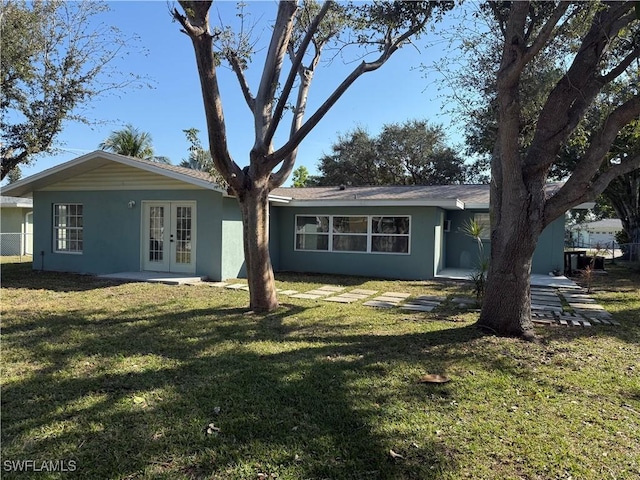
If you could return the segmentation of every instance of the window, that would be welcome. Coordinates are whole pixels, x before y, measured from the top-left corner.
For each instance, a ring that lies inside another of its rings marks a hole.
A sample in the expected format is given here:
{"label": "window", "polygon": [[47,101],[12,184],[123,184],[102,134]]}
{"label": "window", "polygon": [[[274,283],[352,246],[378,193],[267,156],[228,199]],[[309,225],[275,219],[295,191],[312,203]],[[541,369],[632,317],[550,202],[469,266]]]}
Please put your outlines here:
{"label": "window", "polygon": [[83,253],[83,204],[54,204],[53,221],[54,252],[66,253]]}
{"label": "window", "polygon": [[368,228],[368,217],[360,216],[334,216],[332,219],[332,251],[338,251],[367,252]]}
{"label": "window", "polygon": [[372,252],[399,253],[409,254],[409,217],[372,217],[372,241],[371,248]]}
{"label": "window", "polygon": [[329,216],[296,216],[296,237],[295,250],[327,251],[329,248]]}
{"label": "window", "polygon": [[474,220],[483,228],[479,237],[483,240],[490,240],[491,233],[490,224],[490,213],[477,213],[474,216]]}
{"label": "window", "polygon": [[354,252],[384,254],[409,254],[410,234],[410,216],[336,216],[329,215],[315,216],[307,216],[301,215],[296,217],[295,250],[306,251]]}

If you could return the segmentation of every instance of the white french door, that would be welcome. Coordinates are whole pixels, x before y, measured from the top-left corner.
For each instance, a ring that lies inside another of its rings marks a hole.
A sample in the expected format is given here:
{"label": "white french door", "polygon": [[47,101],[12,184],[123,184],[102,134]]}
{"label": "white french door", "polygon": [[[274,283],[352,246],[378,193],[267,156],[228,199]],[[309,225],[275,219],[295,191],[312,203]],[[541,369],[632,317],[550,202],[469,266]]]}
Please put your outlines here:
{"label": "white french door", "polygon": [[195,273],[196,249],[196,217],[196,202],[166,202],[144,201],[143,206],[143,269],[150,271],[185,273]]}

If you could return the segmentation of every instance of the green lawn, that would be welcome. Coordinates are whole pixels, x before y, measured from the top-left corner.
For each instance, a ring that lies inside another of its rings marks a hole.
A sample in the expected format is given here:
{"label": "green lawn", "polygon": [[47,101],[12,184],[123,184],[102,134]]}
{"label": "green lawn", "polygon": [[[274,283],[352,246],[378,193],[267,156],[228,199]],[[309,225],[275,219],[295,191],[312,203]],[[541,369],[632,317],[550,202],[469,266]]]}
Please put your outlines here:
{"label": "green lawn", "polygon": [[[281,298],[282,308],[270,315],[246,315],[247,292],[201,286],[170,286],[146,284],[117,284],[81,276],[31,272],[30,264],[4,263],[2,275],[2,478],[172,479],[639,479],[640,467],[640,274],[616,265],[594,281],[595,295],[622,325],[587,328],[548,327],[539,329],[540,344],[484,335],[472,326],[478,313],[459,311],[447,303],[433,313],[410,314],[399,310],[376,310],[360,305]],[[278,275],[278,287],[303,290],[329,283],[377,290],[457,296],[470,293],[469,283],[368,281],[360,278]],[[12,474],[7,468],[13,460],[33,460],[40,470],[44,461],[65,461],[75,472]],[[452,381],[438,386],[416,382],[425,373],[448,374]]]}

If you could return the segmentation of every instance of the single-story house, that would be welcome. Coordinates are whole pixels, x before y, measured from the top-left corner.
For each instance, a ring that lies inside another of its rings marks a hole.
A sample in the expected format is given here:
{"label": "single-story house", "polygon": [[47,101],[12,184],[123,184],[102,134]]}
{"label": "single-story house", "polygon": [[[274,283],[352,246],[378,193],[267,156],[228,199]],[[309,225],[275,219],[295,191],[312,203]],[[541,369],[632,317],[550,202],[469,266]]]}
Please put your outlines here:
{"label": "single-story house", "polygon": [[0,254],[3,256],[19,256],[32,254],[33,212],[33,202],[31,198],[22,198],[7,196],[0,196]]}
{"label": "single-story house", "polygon": [[574,244],[579,247],[585,247],[594,248],[598,245],[604,248],[619,248],[615,239],[615,235],[623,229],[621,220],[617,218],[610,218],[591,222],[587,222],[574,225],[570,231],[571,239]]}
{"label": "single-story house", "polygon": [[[4,188],[6,194],[33,197],[34,244],[34,269],[99,274],[146,271],[177,272],[219,280],[244,276],[244,263],[241,215],[236,199],[214,183],[208,174],[184,168],[131,158],[101,151],[96,151],[19,181]],[[477,243],[461,231],[466,220],[473,218],[486,225],[489,221],[489,187],[485,185],[280,188],[270,194],[270,246],[274,270],[342,274],[403,279],[430,279],[446,268],[471,269],[477,260]],[[564,218],[558,218],[542,233],[533,260],[533,274],[563,269]],[[490,251],[488,232],[485,238],[485,252]]]}

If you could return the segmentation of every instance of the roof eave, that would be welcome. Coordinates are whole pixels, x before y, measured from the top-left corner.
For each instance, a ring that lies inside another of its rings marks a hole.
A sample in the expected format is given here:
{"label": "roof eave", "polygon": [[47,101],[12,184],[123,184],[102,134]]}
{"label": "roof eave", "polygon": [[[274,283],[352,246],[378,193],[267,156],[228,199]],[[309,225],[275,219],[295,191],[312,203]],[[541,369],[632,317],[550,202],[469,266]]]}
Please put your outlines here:
{"label": "roof eave", "polygon": [[[294,207],[303,207],[307,208],[316,207],[366,207],[401,206],[408,206],[437,207],[447,209],[461,210],[465,209],[465,203],[457,199],[432,199],[428,200],[412,199],[405,200],[391,199],[340,199],[330,200],[326,199],[320,200],[310,200],[292,199],[288,201],[279,202]],[[278,207],[278,203],[274,204]]]}

